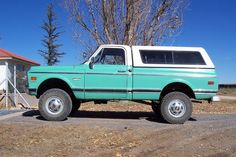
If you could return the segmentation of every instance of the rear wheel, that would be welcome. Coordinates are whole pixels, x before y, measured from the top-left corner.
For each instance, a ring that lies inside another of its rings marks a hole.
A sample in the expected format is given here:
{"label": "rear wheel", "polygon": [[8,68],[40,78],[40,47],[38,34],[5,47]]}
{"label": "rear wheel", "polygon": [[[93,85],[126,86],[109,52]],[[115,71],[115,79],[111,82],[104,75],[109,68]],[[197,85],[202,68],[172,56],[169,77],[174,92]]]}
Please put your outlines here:
{"label": "rear wheel", "polygon": [[60,121],[66,119],[67,117],[70,113],[72,109],[72,102],[70,96],[64,91],[60,89],[54,88],[53,89],[47,90],[44,94],[40,96],[39,103],[39,109],[41,116],[47,120],[52,121]]}
{"label": "rear wheel", "polygon": [[191,101],[188,96],[183,93],[179,92],[172,92],[168,94],[162,99],[161,108],[161,115],[163,118],[165,120],[170,123],[175,124],[182,124],[189,119],[192,113],[192,105]]}

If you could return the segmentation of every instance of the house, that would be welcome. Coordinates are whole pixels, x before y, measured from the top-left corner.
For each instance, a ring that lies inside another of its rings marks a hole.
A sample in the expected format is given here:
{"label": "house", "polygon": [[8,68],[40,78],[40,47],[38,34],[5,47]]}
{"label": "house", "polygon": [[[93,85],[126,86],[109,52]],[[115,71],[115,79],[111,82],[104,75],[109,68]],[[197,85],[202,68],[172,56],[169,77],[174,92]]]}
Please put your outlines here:
{"label": "house", "polygon": [[[8,51],[0,48],[0,91],[6,90],[7,87],[8,89],[8,85],[6,81],[2,83],[3,80],[8,77],[11,82],[14,82],[14,72],[15,70],[16,78],[16,87],[20,92],[24,92],[26,88],[26,83],[27,79],[26,74],[30,67],[33,66],[39,66],[40,64],[36,62]],[[12,90],[11,88],[8,90]]]}

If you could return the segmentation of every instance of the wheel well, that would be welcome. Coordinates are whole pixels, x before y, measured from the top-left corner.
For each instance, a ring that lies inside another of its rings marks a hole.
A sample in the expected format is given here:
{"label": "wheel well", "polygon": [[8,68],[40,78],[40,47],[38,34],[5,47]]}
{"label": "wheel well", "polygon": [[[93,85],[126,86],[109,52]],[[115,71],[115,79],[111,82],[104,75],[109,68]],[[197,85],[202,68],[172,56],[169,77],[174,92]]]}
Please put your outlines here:
{"label": "wheel well", "polygon": [[53,88],[58,88],[63,90],[69,94],[73,101],[75,98],[75,97],[73,93],[73,92],[68,84],[64,81],[60,79],[54,78],[46,80],[45,81],[41,83],[37,91],[37,98],[38,98],[46,91]]}
{"label": "wheel well", "polygon": [[183,83],[175,82],[176,83],[167,84],[169,85],[165,86],[161,93],[160,98],[161,99],[167,94],[171,92],[176,91],[181,92],[185,94],[190,98],[195,98],[195,95],[192,89],[187,85]]}

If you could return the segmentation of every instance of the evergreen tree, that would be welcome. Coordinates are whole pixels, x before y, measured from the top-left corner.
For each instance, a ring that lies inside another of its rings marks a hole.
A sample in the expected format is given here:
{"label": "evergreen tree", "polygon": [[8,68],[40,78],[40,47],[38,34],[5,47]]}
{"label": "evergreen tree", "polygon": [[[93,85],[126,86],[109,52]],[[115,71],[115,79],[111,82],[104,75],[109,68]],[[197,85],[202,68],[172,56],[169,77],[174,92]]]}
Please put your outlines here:
{"label": "evergreen tree", "polygon": [[58,51],[60,46],[61,48],[62,44],[56,44],[57,40],[61,34],[61,32],[58,32],[59,27],[57,26],[55,22],[56,18],[53,8],[53,5],[51,4],[48,5],[47,14],[47,20],[43,22],[43,24],[41,28],[46,32],[46,35],[44,35],[44,39],[42,39],[42,45],[47,49],[43,50],[39,50],[39,54],[44,58],[48,66],[49,65],[53,65],[61,61],[58,59],[63,56],[66,53]]}

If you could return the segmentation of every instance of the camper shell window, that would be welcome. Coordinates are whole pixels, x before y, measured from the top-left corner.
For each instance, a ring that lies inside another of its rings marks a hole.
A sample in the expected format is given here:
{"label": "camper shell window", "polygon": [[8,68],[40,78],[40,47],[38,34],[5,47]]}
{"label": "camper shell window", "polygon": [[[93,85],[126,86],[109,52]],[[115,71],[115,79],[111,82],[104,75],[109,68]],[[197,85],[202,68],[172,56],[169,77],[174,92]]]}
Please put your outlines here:
{"label": "camper shell window", "polygon": [[194,51],[169,51],[151,50],[140,50],[140,53],[143,64],[171,64],[190,65],[206,65],[206,64],[200,52]]}

